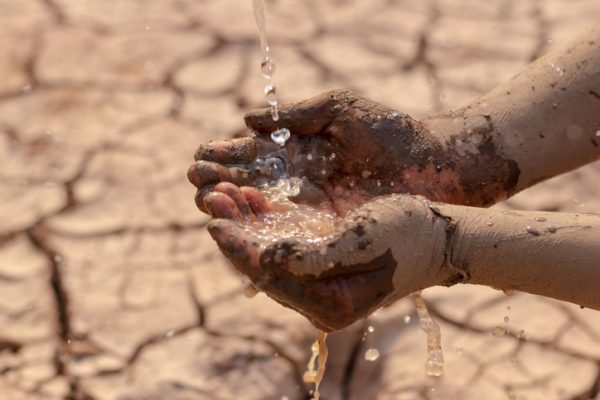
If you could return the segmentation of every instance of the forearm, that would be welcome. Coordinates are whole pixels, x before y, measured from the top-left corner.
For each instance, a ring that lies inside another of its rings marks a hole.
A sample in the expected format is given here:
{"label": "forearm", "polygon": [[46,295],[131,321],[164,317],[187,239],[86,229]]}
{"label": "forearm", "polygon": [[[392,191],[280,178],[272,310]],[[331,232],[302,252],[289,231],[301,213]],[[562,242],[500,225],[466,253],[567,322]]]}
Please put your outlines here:
{"label": "forearm", "polygon": [[435,205],[440,214],[451,218],[453,230],[448,239],[448,261],[458,270],[465,271],[469,283],[486,285],[504,290],[516,290],[541,295],[575,303],[587,307],[600,310],[600,215],[532,212],[504,211],[444,205]]}
{"label": "forearm", "polygon": [[[458,159],[482,153],[481,145],[487,142],[487,147],[504,159],[513,161],[518,169],[517,178],[509,190],[515,193],[540,181],[570,170],[600,158],[600,94],[600,26],[559,47],[526,67],[513,78],[465,107],[423,121],[428,128],[443,136],[449,152]],[[463,163],[466,168],[474,168],[475,164]],[[494,172],[490,169],[488,175]]]}

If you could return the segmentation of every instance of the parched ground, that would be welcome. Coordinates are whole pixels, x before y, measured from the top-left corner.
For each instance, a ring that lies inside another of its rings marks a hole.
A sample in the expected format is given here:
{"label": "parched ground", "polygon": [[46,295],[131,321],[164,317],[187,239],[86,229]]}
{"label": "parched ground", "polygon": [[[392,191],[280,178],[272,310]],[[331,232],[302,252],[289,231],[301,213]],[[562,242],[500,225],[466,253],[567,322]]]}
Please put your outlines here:
{"label": "parched ground", "polygon": [[[262,296],[246,299],[239,277],[228,267],[203,228],[207,221],[193,206],[194,190],[184,177],[195,147],[203,141],[233,137],[244,132],[241,116],[249,108],[263,105],[259,48],[249,0],[0,0],[0,398],[4,400],[46,399],[149,400],[308,399],[310,389],[301,379],[315,331],[303,318]],[[440,0],[300,1],[268,1],[268,33],[278,69],[274,77],[284,101],[298,100],[332,88],[350,88],[417,117],[462,104],[506,79],[557,42],[598,21],[599,0]],[[600,313],[521,293],[510,296],[481,286],[428,290],[425,294],[435,319],[441,323],[447,370],[442,379],[425,378],[425,338],[418,329],[414,307],[405,299],[352,328],[329,337],[331,358],[323,386],[323,399],[478,399],[578,400],[600,399]],[[600,213],[600,164],[594,164],[524,192],[500,207]],[[377,348],[382,356],[373,363],[364,360],[368,348]]]}

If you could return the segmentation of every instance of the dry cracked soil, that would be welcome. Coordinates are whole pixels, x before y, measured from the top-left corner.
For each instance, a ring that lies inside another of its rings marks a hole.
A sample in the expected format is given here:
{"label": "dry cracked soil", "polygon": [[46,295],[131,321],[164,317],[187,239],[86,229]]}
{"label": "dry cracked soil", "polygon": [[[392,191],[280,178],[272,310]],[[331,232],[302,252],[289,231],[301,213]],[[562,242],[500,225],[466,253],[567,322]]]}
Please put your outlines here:
{"label": "dry cracked soil", "polygon": [[[309,399],[309,388],[301,378],[316,331],[305,319],[262,296],[244,298],[241,281],[217,250],[204,229],[207,219],[197,211],[184,173],[199,142],[230,138],[244,134],[242,115],[247,109],[263,105],[259,48],[249,0],[0,0],[0,400],[76,399],[80,400]],[[556,43],[598,21],[599,0],[434,0],[312,1],[268,0],[268,32],[278,70],[274,78],[284,101],[296,101],[332,88],[348,88],[418,117],[462,104],[505,80]],[[429,289],[424,296],[441,327],[447,369],[443,379],[431,380],[424,375],[425,343],[410,302],[404,299],[329,339],[331,357],[323,386],[323,400],[384,399],[588,400],[600,398],[600,313],[520,292],[510,296],[488,288],[470,286]],[[529,189],[497,207],[600,213],[600,166],[597,162]],[[363,356],[368,348],[379,348],[381,358],[369,363]],[[505,335],[491,334],[499,326]]]}

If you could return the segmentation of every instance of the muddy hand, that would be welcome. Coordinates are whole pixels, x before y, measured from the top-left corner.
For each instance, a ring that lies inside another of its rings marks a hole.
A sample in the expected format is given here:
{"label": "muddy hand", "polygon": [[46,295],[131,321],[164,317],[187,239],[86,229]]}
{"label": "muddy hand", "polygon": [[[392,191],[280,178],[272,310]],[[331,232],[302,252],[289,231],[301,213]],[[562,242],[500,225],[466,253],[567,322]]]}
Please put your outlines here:
{"label": "muddy hand", "polygon": [[[283,127],[290,129],[293,138],[288,150],[292,175],[305,176],[328,196],[334,209],[342,215],[376,196],[394,193],[420,194],[432,200],[479,206],[488,205],[507,197],[514,183],[515,173],[511,163],[502,156],[489,136],[481,135],[482,128],[476,124],[460,131],[462,119],[446,117],[446,126],[439,124],[432,128],[429,120],[419,121],[349,91],[338,90],[325,93],[298,103],[281,105],[279,121],[273,122],[268,109],[252,110],[245,116],[246,124],[261,137],[268,137],[275,129]],[[468,151],[458,145],[461,141],[469,144]],[[449,134],[457,135],[450,139]]]}
{"label": "muddy hand", "polygon": [[[441,283],[449,278],[449,272],[443,269],[443,247],[446,224],[435,218],[425,202],[410,196],[391,196],[369,202],[341,220],[338,231],[317,244],[295,239],[271,239],[278,236],[276,232],[266,238],[245,221],[253,216],[250,211],[241,211],[237,202],[222,193],[214,193],[207,196],[206,202],[209,210],[216,219],[211,222],[208,229],[222,251],[239,272],[249,277],[255,286],[280,303],[303,314],[316,326],[326,331],[338,330],[369,314],[386,303],[427,286]],[[242,204],[242,210],[248,210],[247,204]]]}

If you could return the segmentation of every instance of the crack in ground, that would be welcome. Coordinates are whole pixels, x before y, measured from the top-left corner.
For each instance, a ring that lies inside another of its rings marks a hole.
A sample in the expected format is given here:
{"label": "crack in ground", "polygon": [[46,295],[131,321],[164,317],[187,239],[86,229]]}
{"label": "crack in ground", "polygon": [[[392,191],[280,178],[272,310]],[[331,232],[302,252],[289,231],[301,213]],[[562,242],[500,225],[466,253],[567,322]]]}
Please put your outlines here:
{"label": "crack in ground", "polygon": [[[70,376],[68,372],[68,361],[69,359],[68,348],[72,336],[68,294],[64,284],[64,280],[60,266],[63,259],[59,252],[54,249],[48,242],[48,235],[43,221],[39,221],[36,225],[26,230],[26,234],[31,244],[42,254],[46,257],[50,274],[50,284],[54,298],[57,314],[57,329],[60,342],[55,350],[53,361],[56,376],[62,376],[66,377],[69,383],[69,393],[65,396],[65,400],[93,400],[93,398],[85,392],[81,386],[77,377]],[[40,385],[44,383],[40,381]]]}
{"label": "crack in ground", "polygon": [[41,3],[52,17],[57,25],[64,25],[67,20],[66,15],[60,6],[53,0],[40,0]]}
{"label": "crack in ground", "polygon": [[441,85],[438,78],[437,68],[435,64],[429,57],[429,53],[432,29],[437,25],[441,15],[438,5],[432,1],[430,4],[428,17],[418,35],[418,43],[416,51],[412,59],[405,63],[402,67],[402,71],[410,71],[420,66],[422,66],[426,73],[431,84],[432,91],[431,96],[432,111],[437,112],[442,109],[441,98]]}
{"label": "crack in ground", "polygon": [[[600,358],[573,350],[568,349],[560,346],[554,341],[545,341],[533,338],[527,338],[523,335],[507,328],[504,336],[509,337],[519,342],[531,344],[535,345],[547,350],[555,351],[564,355],[583,360],[600,363]],[[427,306],[432,316],[433,316],[448,324],[466,331],[486,335],[490,335],[492,328],[485,328],[476,326],[464,321],[460,321],[456,320],[442,312],[434,304],[428,303]]]}

